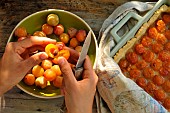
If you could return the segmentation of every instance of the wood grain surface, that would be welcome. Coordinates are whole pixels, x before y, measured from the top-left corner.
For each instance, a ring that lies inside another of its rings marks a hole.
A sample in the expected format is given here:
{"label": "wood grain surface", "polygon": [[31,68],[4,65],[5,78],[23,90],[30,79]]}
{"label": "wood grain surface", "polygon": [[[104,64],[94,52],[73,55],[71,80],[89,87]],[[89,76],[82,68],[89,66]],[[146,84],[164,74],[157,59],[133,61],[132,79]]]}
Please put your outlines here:
{"label": "wood grain surface", "polygon": [[[96,36],[97,37],[102,24],[107,17],[119,6],[126,2],[130,1],[132,0],[1,0],[0,3],[0,57],[3,55],[8,38],[10,34],[16,25],[23,19],[27,16],[38,11],[48,9],[61,9],[69,11],[79,16],[83,19],[90,25],[94,32]],[[62,104],[63,100],[63,97],[56,99],[40,99],[29,95],[25,93],[19,89],[16,86],[13,88],[4,95],[5,97],[5,109],[1,112],[6,113],[59,113],[59,109]],[[94,103],[93,109],[94,107],[93,112],[96,113],[96,107]],[[155,0],[147,0],[150,1],[157,1]],[[146,0],[140,0],[143,1],[148,1]]]}

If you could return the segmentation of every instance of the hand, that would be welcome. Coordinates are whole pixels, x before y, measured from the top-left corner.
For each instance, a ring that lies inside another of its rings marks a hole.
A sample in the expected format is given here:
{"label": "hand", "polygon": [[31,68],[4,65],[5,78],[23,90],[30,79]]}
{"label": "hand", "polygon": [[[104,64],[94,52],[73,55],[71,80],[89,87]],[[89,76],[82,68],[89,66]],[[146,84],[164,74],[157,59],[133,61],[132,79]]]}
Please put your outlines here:
{"label": "hand", "polygon": [[43,60],[48,58],[48,55],[44,52],[39,52],[29,57],[29,53],[35,52],[36,51],[40,49],[41,51],[44,47],[44,46],[50,43],[56,43],[56,41],[48,38],[44,37],[31,36],[31,37],[18,42],[12,42],[8,43],[6,47],[5,52],[1,60],[0,67],[0,96],[21,81],[26,74],[33,66],[38,64]]}
{"label": "hand", "polygon": [[[59,65],[63,74],[63,90],[65,97],[65,101],[68,112],[69,113],[92,113],[92,109],[94,97],[96,90],[96,86],[98,79],[98,78],[94,71],[90,60],[88,56],[87,56],[84,63],[84,70],[82,75],[83,79],[79,81],[76,80],[72,71],[69,64],[65,58],[61,57],[58,59]],[[79,56],[77,52],[76,54],[75,51],[71,50],[70,51],[72,59],[71,61],[73,61],[77,60]]]}

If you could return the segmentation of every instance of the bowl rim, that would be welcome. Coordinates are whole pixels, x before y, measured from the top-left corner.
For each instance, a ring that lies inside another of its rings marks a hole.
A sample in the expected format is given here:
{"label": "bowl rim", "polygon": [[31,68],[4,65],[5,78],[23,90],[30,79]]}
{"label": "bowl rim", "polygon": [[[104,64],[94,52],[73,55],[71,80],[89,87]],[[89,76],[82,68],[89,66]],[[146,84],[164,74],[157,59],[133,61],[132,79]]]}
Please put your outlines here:
{"label": "bowl rim", "polygon": [[23,91],[28,94],[32,96],[44,99],[51,99],[63,97],[65,95],[61,95],[51,96],[40,96],[30,92],[26,90],[18,84],[16,86]]}
{"label": "bowl rim", "polygon": [[[89,25],[85,22],[86,21],[82,19],[82,18],[75,14],[71,12],[65,10],[59,9],[46,9],[44,10],[38,11],[33,13],[29,15],[24,18],[18,23],[17,24],[12,31],[8,39],[7,43],[8,43],[10,42],[12,38],[16,28],[20,26],[19,25],[25,21],[26,20],[37,14],[45,12],[57,11],[64,12],[73,16],[74,16],[84,23],[88,29],[92,31],[92,33],[94,41],[96,48],[95,47],[96,51],[95,60],[94,59],[93,69],[97,68],[96,67],[96,62],[97,62],[96,58],[98,57],[98,46],[96,37],[93,31]],[[50,99],[63,97],[64,95],[48,96],[40,96],[30,92],[26,90],[22,87],[19,85],[19,82],[16,86],[23,91],[28,94],[35,97],[46,99]]]}

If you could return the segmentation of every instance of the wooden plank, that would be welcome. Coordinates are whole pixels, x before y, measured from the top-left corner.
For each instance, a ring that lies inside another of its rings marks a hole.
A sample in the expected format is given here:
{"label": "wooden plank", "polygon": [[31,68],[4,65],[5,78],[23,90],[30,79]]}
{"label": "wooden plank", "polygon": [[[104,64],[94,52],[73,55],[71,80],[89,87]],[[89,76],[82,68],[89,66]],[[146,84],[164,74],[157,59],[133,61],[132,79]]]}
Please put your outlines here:
{"label": "wooden plank", "polygon": [[[71,12],[76,14],[85,20],[91,27],[94,31],[97,38],[97,36],[102,24],[104,21],[114,10],[116,8],[120,5],[126,2],[131,1],[129,0],[81,0],[83,1],[77,0],[40,0],[28,0],[30,1],[22,0],[1,0],[0,3],[0,41],[0,52],[3,52],[6,44],[10,35],[10,34],[16,25],[23,19],[27,16],[38,11],[48,9],[60,9],[67,10]],[[145,1],[147,0],[142,0]],[[154,1],[156,0],[152,0]]]}
{"label": "wooden plank", "polygon": [[[55,99],[42,99],[31,96],[25,93],[19,89],[15,86],[12,90],[9,91],[4,95],[5,99],[5,107],[2,112],[5,113],[60,113],[60,108],[63,103],[63,97],[62,97]],[[96,107],[94,103],[94,111],[92,112],[96,113]]]}
{"label": "wooden plank", "polygon": [[[10,34],[16,25],[23,19],[27,16],[38,11],[48,9],[61,9],[69,11],[75,14],[76,14],[82,18],[90,25],[96,36],[97,38],[100,29],[104,21],[117,7],[126,2],[130,1],[132,0],[1,0],[0,3],[0,58],[1,58],[5,49],[6,44],[9,38]],[[5,97],[5,104],[6,102],[5,109],[1,112],[4,113],[60,113],[59,109],[62,104],[63,100],[63,98],[53,99],[40,99],[29,95],[25,93],[16,87],[14,87],[4,95]],[[96,105],[94,104],[93,108],[93,112],[96,113]],[[153,1],[158,1],[156,0],[149,0],[150,2]],[[139,0],[142,1],[149,1],[147,0]]]}

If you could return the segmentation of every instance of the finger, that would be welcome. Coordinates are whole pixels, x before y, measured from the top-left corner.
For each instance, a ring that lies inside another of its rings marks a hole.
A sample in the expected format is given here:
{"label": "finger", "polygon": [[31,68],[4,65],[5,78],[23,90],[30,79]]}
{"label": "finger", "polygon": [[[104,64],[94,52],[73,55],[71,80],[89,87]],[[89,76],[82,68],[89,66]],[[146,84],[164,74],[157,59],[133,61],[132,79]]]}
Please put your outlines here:
{"label": "finger", "polygon": [[95,88],[98,81],[98,77],[94,70],[93,71],[93,66],[91,62],[89,57],[87,55],[84,63],[83,79],[87,79],[86,78],[91,82],[88,82],[92,85],[90,86],[95,86]]}
{"label": "finger", "polygon": [[92,80],[94,72],[92,65],[92,64],[89,57],[87,55],[84,63],[84,69],[83,76],[84,80],[86,78],[91,78]]}
{"label": "finger", "polygon": [[32,47],[31,47],[25,50],[20,56],[24,59],[30,58],[29,57],[29,56],[34,54],[37,53],[39,52],[37,51],[44,51],[44,48],[41,46],[34,46]]}
{"label": "finger", "polygon": [[27,50],[20,55],[23,59],[25,59],[29,58],[29,54]]}
{"label": "finger", "polygon": [[58,59],[58,63],[62,72],[63,78],[64,78],[64,82],[65,86],[73,85],[74,87],[74,83],[75,84],[77,80],[75,78],[71,68],[69,64],[65,58],[63,57],[59,57]]}
{"label": "finger", "polygon": [[84,62],[84,70],[92,71],[93,69],[92,63],[88,55],[87,55]]}
{"label": "finger", "polygon": [[49,57],[48,56],[45,52],[40,52],[38,53],[33,55],[27,59],[21,62],[21,66],[24,67],[25,67],[23,71],[27,72],[34,66],[38,64]]}
{"label": "finger", "polygon": [[65,83],[63,78],[61,89],[60,87],[61,91],[61,94],[64,95],[65,95]]}
{"label": "finger", "polygon": [[27,38],[18,42],[15,42],[15,47],[16,51],[18,54],[22,54],[25,50],[27,48],[31,47],[35,45],[46,45],[50,43],[54,43],[55,45],[56,41],[56,40],[45,37],[32,36],[29,38]]}
{"label": "finger", "polygon": [[28,48],[28,52],[31,53],[38,51],[37,50],[41,51],[45,51],[45,48],[41,46],[38,45]]}

